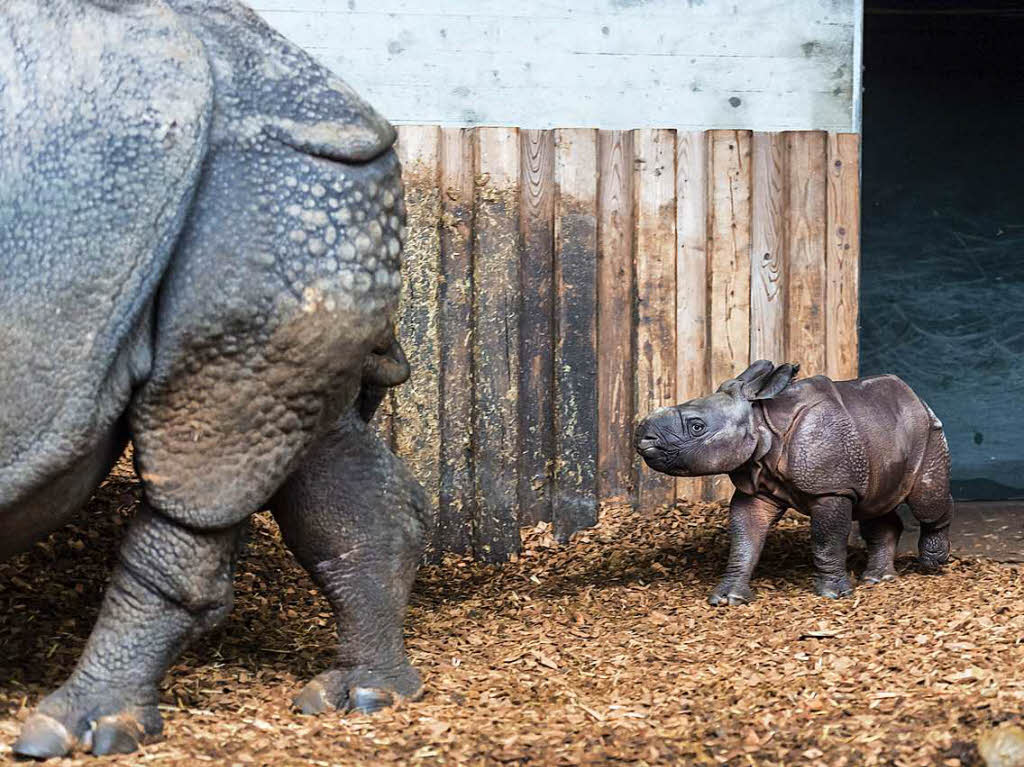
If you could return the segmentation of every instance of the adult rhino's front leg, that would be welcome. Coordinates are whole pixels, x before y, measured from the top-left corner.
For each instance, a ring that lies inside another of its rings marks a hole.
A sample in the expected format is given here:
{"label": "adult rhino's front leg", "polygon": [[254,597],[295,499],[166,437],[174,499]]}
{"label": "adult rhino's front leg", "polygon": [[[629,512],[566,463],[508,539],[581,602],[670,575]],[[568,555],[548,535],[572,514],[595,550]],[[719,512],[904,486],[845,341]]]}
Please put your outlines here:
{"label": "adult rhino's front leg", "polygon": [[319,713],[332,709],[372,711],[392,704],[396,698],[416,699],[423,690],[418,672],[409,664],[404,647],[403,622],[411,588],[432,522],[422,489],[402,462],[380,441],[375,432],[351,411],[313,448],[271,503],[287,544],[331,603],[337,622],[339,645],[336,666],[313,679],[294,700],[303,713]]}
{"label": "adult rhino's front leg", "polygon": [[110,583],[96,624],[76,668],[64,685],[43,700],[27,722],[13,748],[16,754],[38,758],[61,756],[81,746],[97,755],[133,752],[142,740],[160,735],[162,723],[158,708],[158,684],[175,658],[192,638],[218,624],[232,607],[232,580],[242,525],[216,531],[203,531],[186,528],[145,507],[133,523],[119,554],[121,561]]}

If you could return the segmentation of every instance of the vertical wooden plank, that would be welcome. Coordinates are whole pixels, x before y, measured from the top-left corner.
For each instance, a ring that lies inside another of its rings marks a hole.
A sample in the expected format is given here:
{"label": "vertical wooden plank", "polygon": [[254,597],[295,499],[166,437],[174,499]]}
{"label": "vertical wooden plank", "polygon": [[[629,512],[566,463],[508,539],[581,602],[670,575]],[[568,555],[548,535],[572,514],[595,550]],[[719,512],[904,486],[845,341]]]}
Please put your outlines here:
{"label": "vertical wooden plank", "polygon": [[475,405],[473,415],[474,484],[478,503],[474,528],[474,552],[480,560],[501,562],[520,549],[517,508],[519,437],[518,409],[520,288],[519,283],[519,138],[517,128],[477,128],[476,139],[476,181],[473,235],[473,361]]}
{"label": "vertical wooden plank", "polygon": [[826,206],[825,166],[826,162],[826,134],[817,130],[785,133],[787,176],[786,242],[787,259],[787,361],[799,363],[804,377],[826,373],[825,334],[826,316],[826,248],[825,244]]}
{"label": "vertical wooden plank", "polygon": [[826,347],[828,376],[842,380],[858,377],[858,341],[860,246],[859,136],[855,134],[833,134],[828,138],[827,181],[827,342]]}
{"label": "vertical wooden plank", "polygon": [[599,172],[597,305],[598,357],[597,385],[598,421],[598,497],[601,504],[614,504],[632,501],[634,497],[636,464],[632,440],[635,417],[633,332],[634,288],[633,252],[633,145],[631,131],[600,131],[598,161]]}
{"label": "vertical wooden plank", "polygon": [[[708,306],[707,283],[708,278],[707,223],[708,198],[706,137],[704,132],[680,132],[677,136],[676,154],[677,238],[676,273],[676,403],[708,394],[710,390],[707,310]],[[707,478],[677,479],[677,498],[692,502],[703,500],[707,494],[708,482]]]}
{"label": "vertical wooden plank", "polygon": [[471,535],[475,511],[475,496],[472,484],[471,461],[472,393],[472,249],[471,236],[473,216],[474,180],[473,132],[467,129],[443,128],[441,143],[441,202],[442,206],[440,306],[439,310],[441,379],[441,456],[438,524],[435,536],[437,550],[464,553],[471,551]]}
{"label": "vertical wooden plank", "polygon": [[522,258],[520,266],[523,307],[521,322],[521,346],[519,412],[521,441],[519,487],[520,523],[525,525],[551,520],[551,474],[553,457],[555,453],[552,405],[553,370],[553,291],[552,276],[554,252],[554,135],[551,131],[525,130],[520,133]]}
{"label": "vertical wooden plank", "polygon": [[[750,131],[716,130],[709,133],[709,271],[709,313],[711,348],[711,388],[743,371],[750,359],[750,264],[751,224],[751,135]],[[720,474],[710,481],[710,496],[716,500],[724,500],[730,497],[733,487],[726,476]]]}
{"label": "vertical wooden plank", "polygon": [[[637,417],[643,417],[655,408],[674,404],[676,392],[676,284],[675,131],[645,129],[634,132],[635,167],[636,277],[637,307],[635,391]],[[637,500],[645,509],[675,502],[675,479],[641,465],[638,476]]]}
{"label": "vertical wooden plank", "polygon": [[555,462],[552,518],[555,536],[564,541],[575,531],[596,523],[597,406],[596,307],[597,263],[597,131],[569,129],[555,131],[555,279],[555,313],[554,406]]}
{"label": "vertical wooden plank", "polygon": [[401,126],[396,150],[402,163],[408,231],[403,256],[403,280],[398,317],[398,332],[412,371],[408,382],[394,392],[395,404],[393,427],[395,452],[405,460],[426,491],[432,512],[436,513],[438,508],[440,456],[440,341],[438,325],[438,298],[440,267],[440,221],[441,213],[439,187],[440,131],[436,126]]}
{"label": "vertical wooden plank", "polygon": [[785,231],[785,139],[782,133],[753,133],[752,142],[753,177],[752,182],[750,347],[750,359],[767,359],[780,364],[785,359],[786,319],[786,300],[784,239]]}

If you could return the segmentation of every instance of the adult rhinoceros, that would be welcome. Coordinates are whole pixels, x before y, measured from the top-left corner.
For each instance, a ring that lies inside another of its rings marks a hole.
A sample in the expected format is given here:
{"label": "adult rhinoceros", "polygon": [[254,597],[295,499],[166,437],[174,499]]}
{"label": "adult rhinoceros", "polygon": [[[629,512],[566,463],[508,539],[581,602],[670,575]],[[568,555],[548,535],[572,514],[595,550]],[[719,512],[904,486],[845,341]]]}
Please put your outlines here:
{"label": "adult rhinoceros", "polygon": [[14,751],[36,757],[58,756],[81,746],[97,754],[130,751],[161,730],[156,686],[186,642],[222,619],[231,608],[233,567],[242,529],[251,513],[270,505],[287,542],[335,607],[342,642],[338,666],[310,683],[296,701],[307,712],[336,707],[375,708],[398,695],[415,696],[421,685],[404,652],[400,623],[429,521],[419,486],[358,417],[372,411],[373,388],[402,366],[390,333],[397,296],[404,211],[392,128],[343,83],[232,0],[3,0],[0,17],[0,557],[17,552],[60,525],[89,496],[131,438],[146,502],[130,529],[93,633],[74,672],[26,721]]}

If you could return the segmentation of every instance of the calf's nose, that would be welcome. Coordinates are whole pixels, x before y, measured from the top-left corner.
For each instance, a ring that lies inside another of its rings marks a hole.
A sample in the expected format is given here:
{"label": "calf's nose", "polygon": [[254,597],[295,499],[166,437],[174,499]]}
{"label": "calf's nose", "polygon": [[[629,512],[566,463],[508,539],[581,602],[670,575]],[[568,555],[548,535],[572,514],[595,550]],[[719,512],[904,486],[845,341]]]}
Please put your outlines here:
{"label": "calf's nose", "polygon": [[655,455],[660,451],[660,439],[642,423],[637,430],[635,438],[635,446],[638,452],[645,457]]}

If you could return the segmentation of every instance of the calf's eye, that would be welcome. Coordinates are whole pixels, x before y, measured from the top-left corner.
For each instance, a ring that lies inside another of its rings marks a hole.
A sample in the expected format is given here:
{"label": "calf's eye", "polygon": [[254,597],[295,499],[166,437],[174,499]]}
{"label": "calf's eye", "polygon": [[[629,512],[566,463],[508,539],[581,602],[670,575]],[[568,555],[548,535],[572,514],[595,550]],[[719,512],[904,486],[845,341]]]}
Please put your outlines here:
{"label": "calf's eye", "polygon": [[695,435],[699,435],[703,433],[707,426],[701,421],[697,420],[691,420],[689,423],[691,433]]}

